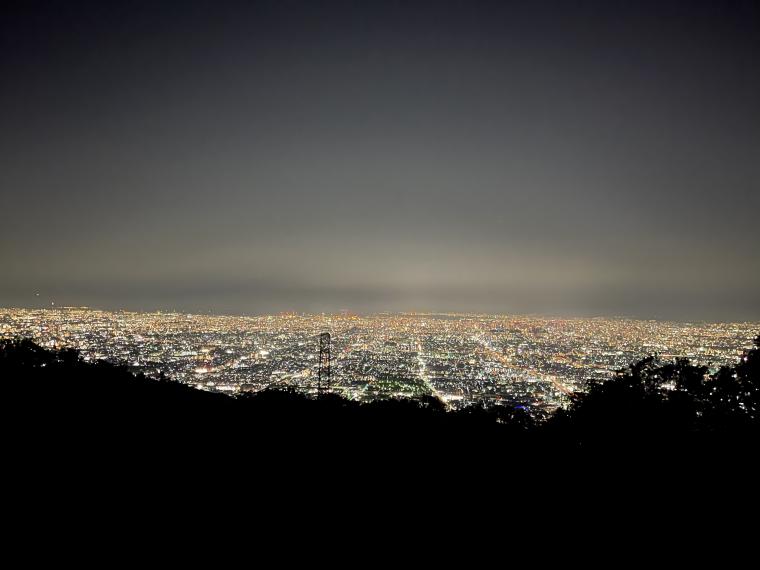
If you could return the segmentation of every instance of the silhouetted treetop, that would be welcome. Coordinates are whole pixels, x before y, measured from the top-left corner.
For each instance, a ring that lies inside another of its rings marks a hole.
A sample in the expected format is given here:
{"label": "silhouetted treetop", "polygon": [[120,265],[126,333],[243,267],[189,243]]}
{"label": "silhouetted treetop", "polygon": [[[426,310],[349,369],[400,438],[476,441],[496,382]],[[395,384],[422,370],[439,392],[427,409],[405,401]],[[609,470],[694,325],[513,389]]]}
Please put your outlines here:
{"label": "silhouetted treetop", "polygon": [[680,357],[669,362],[652,355],[634,363],[607,381],[590,382],[587,392],[573,394],[570,405],[543,422],[520,405],[472,406],[456,412],[449,412],[440,400],[431,397],[358,403],[331,393],[317,400],[291,389],[272,389],[234,397],[202,391],[181,383],[132,373],[128,368],[103,362],[85,362],[75,349],[46,349],[27,339],[0,340],[0,375],[6,409],[49,437],[104,437],[122,441],[136,438],[151,445],[160,440],[171,446],[189,445],[187,439],[210,446],[225,440],[244,447],[252,437],[260,445],[291,445],[305,453],[321,436],[328,439],[333,449],[360,446],[401,446],[411,454],[414,449],[446,449],[455,444],[468,451],[547,446],[566,449],[667,448],[717,441],[755,441],[760,423],[760,335],[736,364],[713,370]]}

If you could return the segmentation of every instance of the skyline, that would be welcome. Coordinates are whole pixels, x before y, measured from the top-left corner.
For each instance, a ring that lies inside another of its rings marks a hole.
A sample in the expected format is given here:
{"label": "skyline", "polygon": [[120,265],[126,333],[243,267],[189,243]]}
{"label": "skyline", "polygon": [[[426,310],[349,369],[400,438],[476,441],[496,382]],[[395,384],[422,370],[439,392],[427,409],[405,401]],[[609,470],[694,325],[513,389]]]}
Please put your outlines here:
{"label": "skyline", "polygon": [[439,318],[443,317],[508,319],[515,318],[540,319],[548,322],[557,321],[617,321],[648,322],[679,325],[760,325],[760,321],[751,319],[727,320],[685,319],[671,319],[648,317],[640,317],[622,314],[573,314],[531,312],[521,313],[473,311],[432,311],[416,310],[394,311],[383,310],[379,311],[356,311],[348,309],[315,312],[288,310],[264,313],[220,312],[212,310],[202,311],[188,311],[175,307],[169,307],[149,309],[132,309],[128,307],[106,307],[82,305],[63,305],[55,303],[38,302],[23,306],[0,306],[1,311],[25,311],[44,312],[86,311],[143,315],[180,315],[203,318],[208,317],[252,319],[261,318],[299,317],[310,318],[376,318],[400,316],[407,317],[422,317]]}
{"label": "skyline", "polygon": [[625,319],[551,319],[527,316],[396,314],[366,315],[286,315],[252,317],[166,313],[113,312],[79,308],[55,309],[0,309],[0,339],[27,338],[47,348],[79,350],[86,362],[104,360],[153,377],[160,374],[200,389],[229,394],[241,394],[275,388],[288,388],[314,395],[320,392],[322,335],[329,330],[331,350],[330,367],[330,390],[348,399],[369,402],[381,399],[432,396],[450,409],[479,405],[523,405],[539,416],[569,403],[570,394],[585,390],[591,382],[607,380],[636,361],[654,353],[665,362],[675,358],[687,358],[714,371],[734,364],[751,348],[758,332],[758,323],[674,323]]}
{"label": "skyline", "polygon": [[760,6],[755,2],[238,2],[136,2],[6,3],[0,10],[0,72],[5,79],[0,94],[0,261],[0,306],[82,305],[106,309],[171,310],[194,313],[245,314],[418,311],[497,314],[590,315],[719,322],[760,320],[760,259],[755,219],[760,207]]}

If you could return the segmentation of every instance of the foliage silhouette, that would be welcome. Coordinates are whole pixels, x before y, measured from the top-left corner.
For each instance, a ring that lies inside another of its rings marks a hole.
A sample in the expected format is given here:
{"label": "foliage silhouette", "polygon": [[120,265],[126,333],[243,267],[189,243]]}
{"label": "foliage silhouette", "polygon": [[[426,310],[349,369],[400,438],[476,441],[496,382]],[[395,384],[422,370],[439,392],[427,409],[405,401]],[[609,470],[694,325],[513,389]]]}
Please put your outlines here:
{"label": "foliage silhouette", "polygon": [[567,410],[559,410],[548,422],[547,428],[576,446],[601,449],[621,446],[625,448],[638,447],[661,451],[684,446],[708,448],[728,445],[733,448],[756,443],[760,424],[758,405],[760,394],[760,335],[755,340],[755,348],[749,351],[732,367],[724,366],[711,375],[707,366],[696,366],[687,359],[677,359],[673,362],[663,362],[653,355],[631,365],[612,379],[591,384],[588,391],[574,395],[572,403]]}
{"label": "foliage silhouette", "polygon": [[292,390],[273,389],[233,397],[201,391],[163,377],[151,378],[105,362],[85,362],[74,349],[47,350],[28,340],[0,340],[0,366],[6,427],[19,436],[14,440],[21,451],[34,441],[34,449],[56,455],[121,456],[125,453],[159,460],[192,454],[208,458],[240,453],[244,448],[249,459],[309,462],[351,458],[378,463],[391,459],[411,462],[442,461],[453,453],[461,461],[519,462],[528,454],[552,452],[605,454],[623,452],[668,453],[674,450],[741,449],[756,444],[760,419],[760,335],[755,348],[747,352],[734,367],[723,367],[713,373],[682,358],[668,363],[650,355],[608,381],[593,383],[586,392],[574,395],[570,406],[544,421],[535,421],[523,408],[507,406],[474,406],[450,413],[433,397],[360,403],[334,395],[313,399]]}

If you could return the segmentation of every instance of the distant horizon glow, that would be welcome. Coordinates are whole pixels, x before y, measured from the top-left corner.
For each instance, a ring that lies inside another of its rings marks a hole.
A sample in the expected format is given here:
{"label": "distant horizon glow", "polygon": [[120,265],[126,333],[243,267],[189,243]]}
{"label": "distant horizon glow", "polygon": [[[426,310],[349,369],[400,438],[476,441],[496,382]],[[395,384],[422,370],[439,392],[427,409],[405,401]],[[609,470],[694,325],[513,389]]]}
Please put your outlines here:
{"label": "distant horizon glow", "polygon": [[466,2],[457,0],[395,2],[270,1],[160,3],[77,0],[64,3],[8,3],[0,7],[0,73],[4,79],[0,102],[0,306],[79,305],[241,314],[428,311],[630,317],[713,322],[760,320],[760,243],[756,220],[760,205],[760,3],[699,0]]}
{"label": "distant horizon glow", "polygon": [[0,310],[15,311],[86,311],[110,313],[127,313],[141,315],[175,315],[191,317],[249,318],[253,319],[270,317],[331,318],[376,318],[400,316],[433,318],[437,317],[507,319],[519,318],[538,319],[549,321],[571,321],[594,320],[671,323],[675,324],[736,325],[760,324],[760,319],[754,320],[749,319],[732,321],[715,321],[696,319],[689,320],[648,318],[621,314],[615,315],[589,314],[590,315],[572,314],[461,312],[453,311],[425,311],[415,310],[393,311],[355,311],[348,309],[342,309],[331,312],[310,312],[287,310],[270,313],[224,313],[211,310],[198,312],[186,311],[170,308],[157,308],[145,310],[116,307],[111,308],[82,305],[55,305],[53,306],[0,306]]}

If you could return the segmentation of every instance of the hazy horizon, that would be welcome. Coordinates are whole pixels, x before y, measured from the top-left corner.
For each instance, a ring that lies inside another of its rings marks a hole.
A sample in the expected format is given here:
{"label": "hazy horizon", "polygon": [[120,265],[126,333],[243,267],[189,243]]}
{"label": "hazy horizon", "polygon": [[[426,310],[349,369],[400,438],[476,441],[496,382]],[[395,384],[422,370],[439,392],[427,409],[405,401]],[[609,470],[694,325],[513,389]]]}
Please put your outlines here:
{"label": "hazy horizon", "polygon": [[9,311],[36,311],[81,310],[110,313],[163,314],[174,314],[198,317],[211,317],[256,318],[285,316],[339,318],[354,316],[364,318],[400,315],[402,316],[474,318],[480,317],[489,318],[555,320],[609,320],[654,321],[662,323],[689,324],[760,324],[760,320],[743,319],[739,320],[670,319],[651,317],[642,317],[620,314],[590,314],[530,313],[435,311],[418,311],[414,310],[398,311],[353,311],[346,309],[329,312],[311,312],[286,310],[268,313],[243,313],[204,311],[184,311],[177,308],[159,307],[147,309],[135,309],[124,307],[108,307],[81,305],[56,305],[50,306],[0,306],[0,310]]}
{"label": "hazy horizon", "polygon": [[242,314],[405,311],[618,316],[686,321],[749,322],[760,320],[760,244],[756,220],[760,205],[760,5],[754,2],[666,1],[364,2],[137,2],[6,3],[0,10],[3,88],[0,92],[0,306],[47,304]]}

